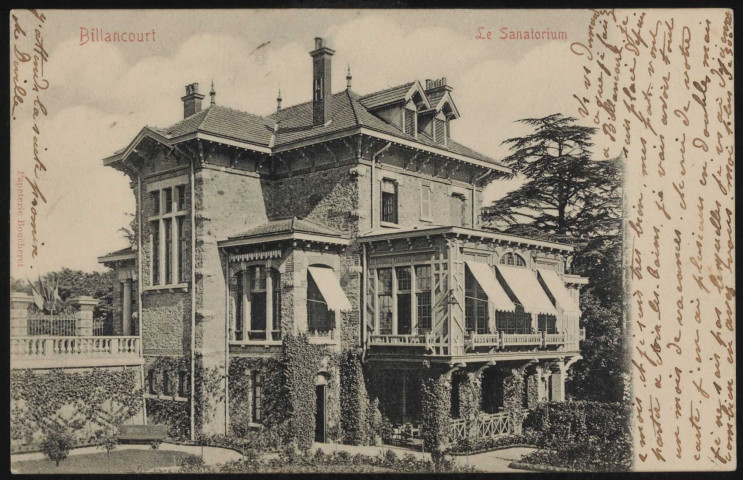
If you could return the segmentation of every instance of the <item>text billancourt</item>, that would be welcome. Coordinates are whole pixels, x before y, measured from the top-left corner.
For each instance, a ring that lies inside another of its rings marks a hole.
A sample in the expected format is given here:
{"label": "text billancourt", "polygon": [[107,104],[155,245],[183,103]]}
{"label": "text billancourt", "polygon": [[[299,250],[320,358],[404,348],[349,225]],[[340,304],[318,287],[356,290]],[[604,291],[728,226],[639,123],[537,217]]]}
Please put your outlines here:
{"label": "text billancourt", "polygon": [[[567,40],[567,33],[564,31],[554,31],[550,29],[534,30],[533,28],[526,30],[518,30],[507,27],[502,27],[497,38],[503,40]],[[493,32],[483,27],[478,27],[475,39],[484,40],[493,40]]]}
{"label": "text billancourt", "polygon": [[101,28],[94,27],[89,29],[80,26],[80,40],[79,47],[88,43],[102,42],[105,43],[146,43],[155,41],[155,30],[144,32],[138,32],[118,31],[112,32],[106,31]]}

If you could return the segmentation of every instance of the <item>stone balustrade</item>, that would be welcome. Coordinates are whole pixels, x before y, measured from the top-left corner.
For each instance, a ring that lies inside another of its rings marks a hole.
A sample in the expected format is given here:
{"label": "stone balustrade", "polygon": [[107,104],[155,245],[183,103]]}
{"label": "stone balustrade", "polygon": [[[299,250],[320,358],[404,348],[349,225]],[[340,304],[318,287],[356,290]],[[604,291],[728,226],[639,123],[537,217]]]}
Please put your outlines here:
{"label": "stone balustrade", "polygon": [[11,337],[11,368],[15,369],[32,368],[52,368],[109,366],[120,365],[137,365],[142,363],[140,341],[138,337],[66,336],[62,337],[42,336]]}

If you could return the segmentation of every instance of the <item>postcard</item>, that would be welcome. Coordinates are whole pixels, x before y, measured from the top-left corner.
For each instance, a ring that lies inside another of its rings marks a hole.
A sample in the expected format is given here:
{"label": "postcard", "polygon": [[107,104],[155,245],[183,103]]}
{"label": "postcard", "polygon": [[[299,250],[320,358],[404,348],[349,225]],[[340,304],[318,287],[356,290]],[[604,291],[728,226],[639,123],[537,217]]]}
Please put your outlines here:
{"label": "postcard", "polygon": [[10,12],[11,246],[10,332],[11,470],[17,473],[414,473],[676,471],[734,471],[737,467],[734,82],[733,12],[725,9],[477,10],[14,10]]}

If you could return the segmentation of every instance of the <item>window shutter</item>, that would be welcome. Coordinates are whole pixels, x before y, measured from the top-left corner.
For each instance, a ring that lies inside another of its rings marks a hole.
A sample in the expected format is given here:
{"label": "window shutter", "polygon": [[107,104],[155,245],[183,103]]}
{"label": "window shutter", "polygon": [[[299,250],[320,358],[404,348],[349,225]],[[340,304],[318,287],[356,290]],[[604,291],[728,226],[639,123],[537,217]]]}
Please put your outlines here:
{"label": "window shutter", "polygon": [[431,190],[430,186],[426,185],[422,185],[421,190],[421,217],[424,219],[431,219]]}

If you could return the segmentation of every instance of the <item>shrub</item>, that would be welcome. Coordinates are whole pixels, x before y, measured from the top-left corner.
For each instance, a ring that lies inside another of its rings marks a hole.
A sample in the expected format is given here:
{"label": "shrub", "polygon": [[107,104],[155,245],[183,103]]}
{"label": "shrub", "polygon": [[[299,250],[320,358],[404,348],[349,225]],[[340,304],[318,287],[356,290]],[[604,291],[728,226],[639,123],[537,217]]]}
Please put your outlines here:
{"label": "shrub", "polygon": [[66,459],[73,445],[73,440],[71,435],[61,429],[57,428],[58,429],[53,429],[48,432],[41,446],[42,452],[51,460],[55,461],[57,467],[62,460]]}
{"label": "shrub", "polygon": [[607,403],[588,401],[545,402],[529,413],[524,423],[525,428],[533,428],[536,438],[536,444],[540,451],[526,457],[522,461],[534,463],[547,463],[551,465],[583,471],[626,471],[631,467],[632,451],[632,441],[630,429],[630,409],[618,403]]}
{"label": "shrub", "polygon": [[421,434],[426,451],[430,452],[435,463],[439,461],[449,441],[449,431],[451,396],[451,384],[444,375],[429,371],[423,380],[421,391]]}
{"label": "shrub", "polygon": [[110,452],[114,450],[117,446],[119,442],[117,435],[113,432],[109,431],[100,431],[96,436],[96,443],[99,448],[106,451],[108,457],[110,458]]}

